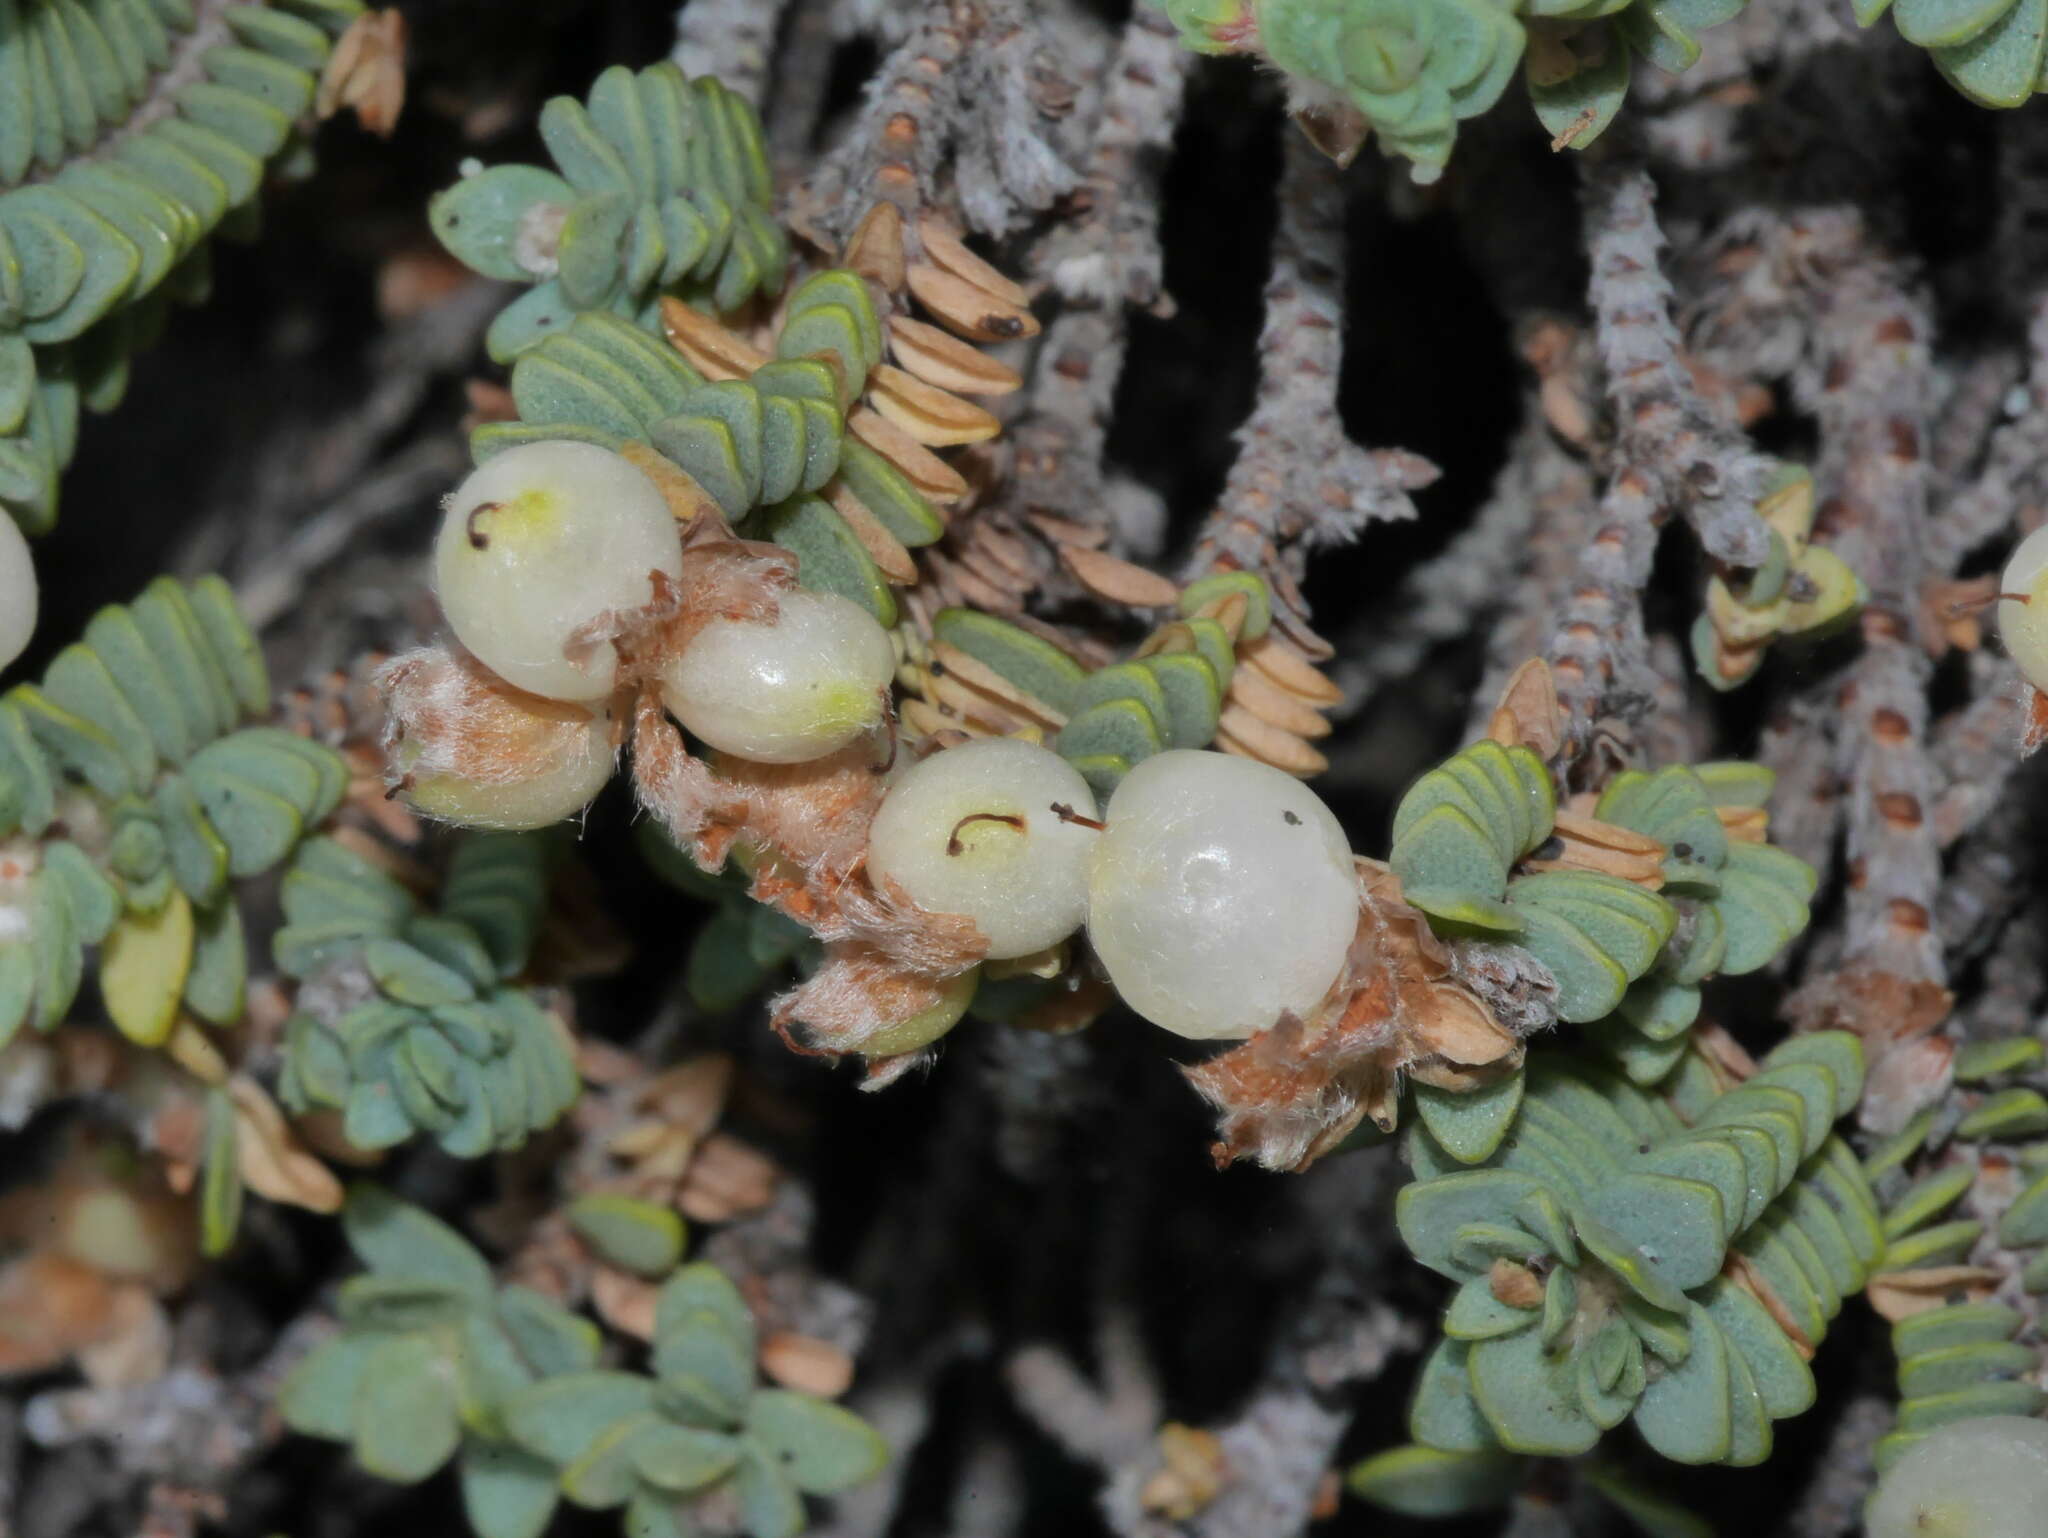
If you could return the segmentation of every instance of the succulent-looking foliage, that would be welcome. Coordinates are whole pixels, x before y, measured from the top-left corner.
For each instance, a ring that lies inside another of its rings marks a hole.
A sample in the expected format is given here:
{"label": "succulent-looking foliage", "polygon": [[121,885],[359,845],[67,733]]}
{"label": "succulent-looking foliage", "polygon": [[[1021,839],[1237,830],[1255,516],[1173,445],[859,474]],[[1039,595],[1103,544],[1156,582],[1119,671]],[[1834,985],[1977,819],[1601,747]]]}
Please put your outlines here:
{"label": "succulent-looking foliage", "polygon": [[485,1260],[451,1228],[371,1185],[352,1189],[343,1217],[345,1232],[368,1271],[343,1283],[339,1296],[340,1332],[315,1350],[284,1383],[279,1406],[286,1423],[303,1434],[349,1443],[363,1468],[394,1483],[420,1482],[457,1455],[466,1511],[477,1538],[536,1538],[558,1503],[552,1469],[511,1441],[502,1422],[506,1402],[534,1381],[594,1367],[601,1341],[596,1326],[528,1288],[494,1285]]}
{"label": "succulent-looking foliage", "polygon": [[1656,1451],[1679,1462],[1753,1464],[1769,1455],[1772,1421],[1803,1412],[1815,1394],[1806,1360],[1845,1296],[1859,1290],[1883,1246],[1876,1205],[1860,1168],[1831,1126],[1861,1096],[1861,1044],[1845,1032],[1795,1037],[1770,1055],[1757,1075],[1728,1089],[1698,1055],[1662,1100],[1603,1070],[1553,1052],[1535,1059],[1513,1128],[1479,1168],[1460,1167],[1424,1129],[1411,1132],[1407,1151],[1418,1176],[1397,1201],[1399,1232],[1419,1260],[1460,1284],[1421,1379],[1409,1428],[1419,1443],[1453,1452],[1581,1453],[1628,1417]]}
{"label": "succulent-looking foliage", "polygon": [[[732,1487],[744,1525],[753,1538],[792,1538],[806,1526],[802,1494],[842,1491],[874,1475],[886,1457],[886,1445],[857,1415],[808,1395],[757,1384],[755,1323],[731,1280],[708,1263],[673,1270],[659,1292],[650,1375],[598,1367],[601,1340],[595,1325],[529,1288],[494,1285],[487,1261],[451,1228],[372,1185],[353,1189],[343,1216],[349,1241],[369,1271],[342,1284],[339,1333],[314,1351],[285,1383],[280,1406],[287,1424],[305,1434],[347,1443],[364,1469],[393,1482],[416,1483],[457,1460],[467,1517],[478,1538],[538,1538],[562,1497],[587,1508],[626,1507],[627,1530],[636,1537],[695,1533],[687,1503],[722,1486]],[[655,1275],[672,1271],[681,1227],[674,1224],[642,1257]],[[645,1218],[615,1212],[591,1216],[580,1227],[651,1229]]]}
{"label": "succulent-looking foliage", "polygon": [[183,1010],[217,1025],[239,1021],[248,966],[242,922],[228,882],[273,870],[343,799],[349,773],[338,755],[287,730],[237,724],[268,712],[270,688],[261,653],[218,577],[185,584],[161,577],[130,605],[104,608],[36,683],[21,683],[0,697],[0,837],[17,836],[31,871],[19,892],[0,894],[26,921],[0,933],[0,1040],[28,1020],[48,1031],[63,1021],[82,983],[85,950],[98,946],[100,989],[115,1025],[140,1045],[162,1044]]}
{"label": "succulent-looking foliage", "polygon": [[583,1371],[556,1376],[516,1395],[504,1409],[505,1424],[521,1447],[559,1470],[560,1490],[578,1505],[599,1509],[624,1506],[629,1533],[679,1538],[695,1530],[686,1512],[689,1500],[722,1488],[732,1491],[743,1528],[754,1538],[791,1538],[806,1526],[802,1495],[837,1493],[873,1477],[887,1457],[886,1443],[853,1413],[805,1394],[758,1386],[755,1323],[731,1281],[718,1268],[699,1262],[675,1272],[658,1293],[650,1377],[612,1370]]}
{"label": "succulent-looking foliage", "polygon": [[[2044,1048],[2034,1037],[1982,1040],[1958,1051],[1954,1067],[1963,1113],[1959,1121],[1929,1109],[1866,1159],[1866,1173],[1881,1198],[1886,1245],[1871,1292],[1922,1298],[1917,1311],[1891,1308],[1900,1402],[1896,1428],[1878,1443],[1873,1457],[1883,1471],[1930,1431],[1949,1422],[1996,1414],[2036,1415],[2048,1400],[2037,1380],[2040,1347],[2018,1340],[2030,1325],[2029,1314],[1992,1296],[2015,1268],[2020,1291],[2034,1298],[2048,1296],[2048,1121],[2048,1099],[2040,1090]],[[2011,1257],[2010,1266],[1979,1266],[1987,1248]]]}
{"label": "succulent-looking foliage", "polygon": [[1817,874],[1797,857],[1759,840],[1772,777],[1752,764],[1723,762],[1670,767],[1652,774],[1631,770],[1616,777],[1595,807],[1600,820],[1655,838],[1665,849],[1661,894],[1678,914],[1682,942],[1667,946],[1650,972],[1632,981],[1611,1015],[1594,1026],[1595,1037],[1637,1083],[1654,1084],[1668,1073],[1684,1050],[1684,1036],[1699,1015],[1702,981],[1712,975],[1747,975],[1767,965],[1806,929]]}
{"label": "succulent-looking foliage", "polygon": [[1810,543],[1816,508],[1812,474],[1802,466],[1782,465],[1756,507],[1770,532],[1769,554],[1763,565],[1749,572],[1716,575],[1709,580],[1706,604],[1690,633],[1698,674],[1717,690],[1734,689],[1754,675],[1773,640],[1817,640],[1840,629],[1858,613],[1869,595],[1861,579],[1830,550]]}
{"label": "succulent-looking foliage", "polygon": [[[1700,57],[1699,32],[1734,20],[1745,0],[1154,0],[1174,20],[1186,45],[1202,53],[1259,55],[1289,77],[1292,104],[1323,146],[1347,160],[1370,131],[1386,151],[1409,159],[1417,182],[1435,181],[1449,159],[1459,122],[1491,109],[1521,62],[1535,113],[1558,147],[1585,148],[1607,128],[1627,96],[1634,59],[1675,75]],[[1891,8],[1901,35],[1929,50],[1938,68],[1963,94],[1984,107],[2016,107],[2048,86],[2048,0],[1886,0],[1855,0],[1857,22],[1868,27]]]}
{"label": "succulent-looking foliage", "polygon": [[543,107],[539,128],[559,173],[514,163],[485,169],[439,194],[430,205],[431,227],[453,255],[487,277],[537,285],[498,316],[486,341],[493,357],[507,362],[565,328],[578,312],[605,310],[651,323],[651,306],[662,293],[700,294],[721,312],[781,286],[789,256],[786,236],[771,214],[772,187],[758,119],[750,106],[709,76],[690,81],[670,62],[637,71],[617,65],[600,74],[585,102],[558,96]]}
{"label": "succulent-looking foliage", "polygon": [[[1159,0],[1191,48],[1210,53],[1257,53],[1290,77],[1295,107],[1316,123],[1318,141],[1347,158],[1369,130],[1387,151],[1411,160],[1416,181],[1434,181],[1449,160],[1458,123],[1496,104],[1519,63],[1523,65],[1539,120],[1563,143],[1582,148],[1604,131],[1627,92],[1632,54],[1673,73],[1685,69],[1700,55],[1697,32],[1738,15],[1743,0],[1689,0],[1654,5],[1641,0],[1355,0]],[[1353,127],[1331,121],[1333,110],[1357,115]]]}
{"label": "succulent-looking foliage", "polygon": [[129,356],[155,338],[171,301],[201,301],[211,282],[206,239],[214,233],[252,233],[257,192],[269,167],[299,168],[305,155],[301,124],[334,38],[364,10],[358,0],[281,0],[224,7],[220,27],[201,27],[194,0],[0,0],[0,506],[32,533],[48,529],[57,514],[57,478],[75,450],[80,409],[110,410],[125,390]]}
{"label": "succulent-looking foliage", "polygon": [[[1129,659],[1090,670],[1063,649],[1008,620],[967,608],[942,609],[934,618],[929,643],[910,636],[909,681],[925,699],[953,712],[933,724],[997,733],[1035,731],[1081,772],[1099,796],[1106,797],[1136,763],[1167,749],[1207,747],[1214,741],[1240,645],[1254,643],[1268,632],[1271,599],[1264,580],[1254,573],[1230,572],[1201,579],[1181,591],[1178,616],[1156,631]],[[1231,624],[1216,616],[1225,603],[1238,618]]]}
{"label": "succulent-looking foliage", "polygon": [[1981,106],[2004,109],[2024,105],[2034,93],[2047,90],[2048,6],[2039,0],[1979,0],[1975,3],[1936,0],[1855,0],[1854,9],[1859,25],[1870,26],[1889,9],[1901,36],[1928,50],[1937,68],[1960,92]]}
{"label": "succulent-looking foliage", "polygon": [[831,270],[808,277],[790,296],[774,354],[741,378],[708,379],[677,349],[633,323],[603,312],[580,314],[521,354],[512,371],[512,394],[522,420],[478,427],[471,444],[477,460],[519,443],[567,437],[613,449],[643,443],[688,477],[694,492],[744,534],[778,543],[798,555],[803,585],[851,598],[888,625],[896,622],[896,605],[886,580],[841,508],[876,524],[905,549],[933,544],[946,525],[917,487],[881,453],[846,432],[846,416],[882,356],[881,326],[865,284],[850,271]]}
{"label": "succulent-looking foliage", "polygon": [[457,847],[437,913],[423,913],[402,885],[330,838],[303,845],[284,875],[282,898],[286,922],[273,941],[277,964],[287,974],[304,979],[337,962],[359,959],[379,993],[327,1024],[301,1011],[288,1023],[281,1097],[296,1112],[323,1107],[343,1112],[345,1135],[357,1148],[384,1149],[425,1131],[456,1157],[473,1158],[518,1147],[533,1133],[552,1125],[573,1102],[580,1087],[569,1045],[554,1019],[511,979],[525,967],[548,888],[549,841],[534,834],[468,835]]}

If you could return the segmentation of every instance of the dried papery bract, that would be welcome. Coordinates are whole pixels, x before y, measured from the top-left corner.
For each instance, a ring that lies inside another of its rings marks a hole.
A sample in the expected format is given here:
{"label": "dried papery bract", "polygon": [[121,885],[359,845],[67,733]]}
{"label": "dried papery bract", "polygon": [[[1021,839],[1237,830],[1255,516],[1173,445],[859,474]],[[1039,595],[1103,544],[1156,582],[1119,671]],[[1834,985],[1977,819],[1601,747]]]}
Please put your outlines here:
{"label": "dried papery bract", "polygon": [[1472,1090],[1520,1066],[1524,1049],[1478,997],[1452,978],[1450,949],[1430,931],[1425,916],[1402,900],[1399,882],[1383,864],[1362,859],[1356,863],[1362,898],[1344,969],[1318,1007],[1186,1072],[1191,1082],[1220,1112],[1220,1138],[1213,1150],[1219,1165],[1246,1157],[1274,1170],[1299,1170],[1333,1148],[1368,1117],[1384,1130],[1393,1130],[1403,1075],[1455,1091]]}
{"label": "dried papery bract", "polygon": [[396,787],[419,812],[472,826],[508,829],[539,827],[576,814],[603,788],[616,766],[611,727],[606,711],[544,698],[513,688],[465,652],[430,646],[394,658],[377,676],[387,709],[386,752]]}
{"label": "dried papery bract", "polygon": [[[972,970],[938,978],[909,971],[878,948],[858,941],[832,945],[823,966],[805,984],[775,1001],[771,1015],[778,1030],[804,1050],[838,1053],[856,1052],[876,1059],[921,1051],[953,1028],[961,1019],[975,991],[977,979]],[[791,1026],[803,1028],[792,1037]]]}
{"label": "dried papery bract", "polygon": [[434,588],[458,640],[510,685],[557,700],[596,701],[610,694],[617,680],[618,662],[610,641],[645,625],[639,616],[660,599],[659,579],[681,580],[680,538],[667,502],[652,480],[623,456],[586,443],[548,440],[505,450],[472,473],[448,499],[434,553]]}

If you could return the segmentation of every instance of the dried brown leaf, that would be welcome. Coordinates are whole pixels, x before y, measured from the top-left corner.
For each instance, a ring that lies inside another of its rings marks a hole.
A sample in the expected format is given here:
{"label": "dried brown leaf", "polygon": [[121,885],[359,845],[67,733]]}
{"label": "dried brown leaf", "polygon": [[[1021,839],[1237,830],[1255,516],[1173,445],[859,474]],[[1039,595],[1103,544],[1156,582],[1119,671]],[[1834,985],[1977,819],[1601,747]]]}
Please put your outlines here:
{"label": "dried brown leaf", "polygon": [[1300,737],[1264,721],[1240,705],[1231,703],[1226,705],[1219,719],[1217,742],[1221,750],[1264,762],[1301,778],[1310,778],[1325,772],[1329,766],[1327,758]]}
{"label": "dried brown leaf", "polygon": [[963,395],[996,396],[1010,393],[1021,387],[1022,379],[1016,371],[940,328],[902,315],[889,319],[891,353],[898,365],[906,372],[932,386]]}
{"label": "dried brown leaf", "polygon": [[1516,669],[1504,688],[1489,725],[1489,737],[1505,746],[1525,746],[1547,762],[1563,746],[1565,718],[1548,663],[1540,657],[1528,659]]}
{"label": "dried brown leaf", "polygon": [[1252,666],[1241,666],[1234,670],[1228,686],[1228,699],[1271,725],[1305,739],[1318,739],[1329,735],[1332,728],[1327,719],[1299,696],[1276,685],[1268,674]]}
{"label": "dried brown leaf", "polygon": [[912,295],[950,331],[969,340],[986,343],[1014,340],[1037,335],[1041,327],[1029,309],[935,265],[920,264],[908,268],[907,285]]}
{"label": "dried brown leaf", "polygon": [[1876,1313],[1893,1323],[1959,1301],[1981,1302],[1992,1298],[2004,1276],[1996,1269],[1967,1264],[1876,1273],[1866,1282],[1866,1296]]}
{"label": "dried brown leaf", "polygon": [[769,355],[715,320],[672,296],[664,296],[660,306],[663,329],[669,340],[700,373],[712,381],[747,377],[770,360]]}
{"label": "dried brown leaf", "polygon": [[387,138],[395,128],[404,104],[407,27],[403,12],[393,8],[359,14],[337,40],[323,70],[315,96],[314,114],[323,121],[344,108],[353,109],[365,130]]}
{"label": "dried brown leaf", "polygon": [[940,447],[985,441],[998,435],[1002,424],[989,412],[902,369],[886,364],[877,366],[869,376],[867,399],[874,408],[922,445]]}
{"label": "dried brown leaf", "polygon": [[781,1387],[825,1399],[836,1399],[852,1385],[855,1364],[849,1353],[827,1341],[785,1330],[768,1333],[760,1343],[759,1358],[762,1371]]}
{"label": "dried brown leaf", "polygon": [[994,266],[972,252],[954,231],[933,214],[927,211],[918,220],[917,231],[927,257],[946,271],[997,298],[1017,307],[1028,307],[1029,296],[1024,289]]}
{"label": "dried brown leaf", "polygon": [[1328,707],[1342,702],[1342,691],[1330,678],[1270,631],[1256,641],[1241,644],[1237,651],[1238,660],[1253,667],[1280,688],[1313,706]]}
{"label": "dried brown leaf", "polygon": [[847,426],[861,440],[892,463],[927,498],[937,502],[955,502],[966,494],[967,484],[959,472],[925,448],[911,434],[871,407],[857,405],[848,416]]}
{"label": "dried brown leaf", "polygon": [[905,229],[901,211],[892,203],[879,199],[864,215],[848,240],[840,263],[890,295],[901,292],[905,283],[906,254]]}
{"label": "dried brown leaf", "polygon": [[1179,586],[1164,576],[1103,551],[1077,546],[1060,546],[1058,553],[1062,562],[1084,587],[1098,598],[1136,608],[1158,608],[1173,605],[1179,597]]}

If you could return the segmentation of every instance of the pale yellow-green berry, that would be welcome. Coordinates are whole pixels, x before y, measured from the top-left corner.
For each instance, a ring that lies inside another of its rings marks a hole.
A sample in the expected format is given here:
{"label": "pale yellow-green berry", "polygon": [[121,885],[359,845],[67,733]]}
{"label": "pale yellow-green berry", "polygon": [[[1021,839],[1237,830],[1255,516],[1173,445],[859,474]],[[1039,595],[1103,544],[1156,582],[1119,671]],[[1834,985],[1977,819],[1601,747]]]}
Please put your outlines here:
{"label": "pale yellow-green berry", "polygon": [[1122,780],[1103,815],[1107,825],[1090,859],[1088,935],[1121,998],[1140,1014],[1177,1034],[1198,1039],[1242,1038],[1269,1028],[1287,1011],[1304,1016],[1318,1005],[1338,977],[1355,934],[1360,900],[1352,853],[1336,817],[1306,785],[1270,765],[1217,752],[1176,749],[1144,759]]}
{"label": "pale yellow-green berry", "polygon": [[1907,1449],[1883,1476],[1866,1512],[1868,1538],[2038,1538],[2048,1530],[2048,1421],[2014,1414],[1959,1420],[1939,1427]]}
{"label": "pale yellow-green berry", "polygon": [[2037,689],[2048,691],[2048,526],[2027,535],[2014,550],[2001,577],[2000,592],[2017,596],[2001,600],[1996,614],[2002,643],[2027,680]]}
{"label": "pale yellow-green berry", "polygon": [[662,670],[660,679],[663,702],[689,732],[710,746],[740,758],[763,763],[803,763],[837,751],[880,722],[897,661],[888,635],[866,610],[842,596],[797,590],[781,595],[773,622],[716,619],[705,625]]}
{"label": "pale yellow-green berry", "polygon": [[1088,859],[1099,832],[1072,816],[1094,820],[1096,805],[1088,784],[1067,761],[1041,746],[1015,739],[982,739],[938,752],[911,768],[883,800],[870,829],[868,859],[870,877],[896,882],[923,910],[968,917],[989,943],[986,959],[999,960],[1031,954],[1053,945],[1079,928],[1086,912]]}
{"label": "pale yellow-green berry", "polygon": [[28,645],[36,625],[38,613],[38,586],[32,556],[26,541],[13,519],[0,510],[0,670],[10,665]]}
{"label": "pale yellow-green berry", "polygon": [[434,553],[435,589],[455,637],[486,666],[516,688],[551,699],[586,701],[608,696],[616,680],[617,655],[606,641],[587,645],[579,633],[605,615],[644,609],[655,597],[652,572],[680,577],[682,547],[674,516],[652,481],[622,456],[594,445],[567,440],[522,445],[499,454],[474,471],[447,501]]}

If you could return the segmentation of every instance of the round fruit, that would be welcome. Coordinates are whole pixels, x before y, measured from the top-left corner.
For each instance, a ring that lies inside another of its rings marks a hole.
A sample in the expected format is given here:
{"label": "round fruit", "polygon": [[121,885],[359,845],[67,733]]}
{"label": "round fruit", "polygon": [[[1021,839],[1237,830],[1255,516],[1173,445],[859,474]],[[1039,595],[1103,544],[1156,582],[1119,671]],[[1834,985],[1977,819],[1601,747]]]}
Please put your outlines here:
{"label": "round fruit", "polygon": [[2048,690],[2048,526],[2027,535],[2014,550],[2001,577],[2000,593],[2016,595],[1999,601],[1997,613],[1998,630],[2006,649],[2029,682],[2037,689]]}
{"label": "round fruit", "polygon": [[1938,1427],[1907,1449],[1881,1479],[1866,1513],[1868,1538],[2036,1538],[2043,1530],[2043,1513],[2048,1510],[2048,1422],[2033,1417],[2000,1415],[1957,1421]]}
{"label": "round fruit", "polygon": [[1045,950],[1079,928],[1086,914],[1089,856],[1101,834],[1054,809],[1094,821],[1096,805],[1088,784],[1067,761],[1043,747],[1019,740],[983,738],[939,752],[910,768],[882,801],[869,831],[868,868],[873,879],[895,881],[926,912],[965,915],[988,940],[987,960],[1002,960]]}
{"label": "round fruit", "polygon": [[379,680],[392,723],[391,756],[409,804],[424,814],[464,825],[506,830],[536,828],[574,816],[604,787],[616,767],[608,713],[515,690],[467,656],[435,648],[409,654],[388,665]]}
{"label": "round fruit", "polygon": [[770,622],[715,619],[705,625],[660,674],[663,702],[689,732],[714,748],[740,758],[767,763],[803,763],[837,751],[880,722],[897,662],[890,638],[866,610],[842,596],[798,590],[779,596],[777,617]]}
{"label": "round fruit", "polygon": [[1272,1026],[1285,1010],[1304,1016],[1316,1007],[1338,977],[1355,934],[1360,900],[1353,858],[1340,825],[1325,804],[1302,783],[1270,765],[1214,751],[1174,750],[1148,757],[1126,776],[1110,799],[1090,865],[1088,934],[1120,996],[1138,1013],[1169,1030],[1196,1039],[1242,1038]]}
{"label": "round fruit", "polygon": [[434,553],[435,588],[456,638],[489,668],[517,688],[558,700],[596,700],[612,692],[618,661],[610,645],[576,646],[579,631],[609,613],[638,610],[653,601],[652,571],[680,578],[682,548],[675,519],[654,483],[624,457],[600,447],[573,441],[546,441],[505,450],[482,465],[448,498]]}
{"label": "round fruit", "polygon": [[19,528],[11,517],[0,511],[0,670],[10,665],[28,645],[36,625],[38,613],[38,586],[31,552]]}

